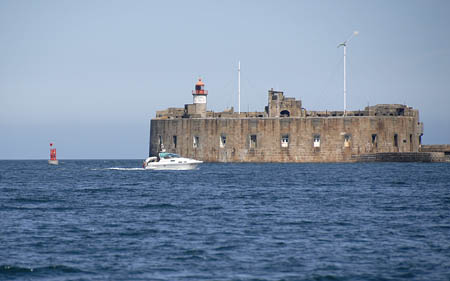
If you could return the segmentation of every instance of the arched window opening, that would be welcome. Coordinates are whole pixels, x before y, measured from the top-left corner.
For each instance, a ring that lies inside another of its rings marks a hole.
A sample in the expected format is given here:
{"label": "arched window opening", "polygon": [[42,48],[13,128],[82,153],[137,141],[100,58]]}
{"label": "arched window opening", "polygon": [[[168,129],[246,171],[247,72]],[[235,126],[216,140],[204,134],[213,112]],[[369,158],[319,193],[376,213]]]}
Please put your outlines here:
{"label": "arched window opening", "polygon": [[280,112],[280,117],[290,117],[290,112],[288,110],[284,110]]}

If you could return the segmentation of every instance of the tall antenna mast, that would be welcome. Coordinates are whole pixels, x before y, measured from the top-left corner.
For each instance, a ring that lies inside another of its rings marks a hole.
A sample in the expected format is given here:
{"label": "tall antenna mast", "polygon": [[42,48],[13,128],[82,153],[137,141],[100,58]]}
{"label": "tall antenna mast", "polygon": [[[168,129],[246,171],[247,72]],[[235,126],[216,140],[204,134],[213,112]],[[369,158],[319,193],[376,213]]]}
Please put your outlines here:
{"label": "tall antenna mast", "polygon": [[238,61],[238,112],[240,116],[240,111],[241,113],[240,108],[240,61]]}
{"label": "tall antenna mast", "polygon": [[346,116],[346,94],[347,90],[346,87],[346,52],[347,44],[354,36],[358,35],[359,32],[358,31],[354,31],[350,37],[345,41],[337,46],[339,47],[343,46],[344,52],[344,116]]}

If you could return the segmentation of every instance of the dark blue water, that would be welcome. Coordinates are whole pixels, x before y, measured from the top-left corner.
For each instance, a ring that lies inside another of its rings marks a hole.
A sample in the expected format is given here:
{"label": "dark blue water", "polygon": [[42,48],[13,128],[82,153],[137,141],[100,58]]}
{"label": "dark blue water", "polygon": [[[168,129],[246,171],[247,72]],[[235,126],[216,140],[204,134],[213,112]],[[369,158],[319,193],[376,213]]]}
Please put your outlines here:
{"label": "dark blue water", "polygon": [[400,163],[334,164],[205,164],[195,171],[147,171],[136,169],[109,169],[111,168],[140,168],[141,161],[66,161],[51,167],[44,161],[0,161],[0,280],[403,280],[450,280],[450,164]]}

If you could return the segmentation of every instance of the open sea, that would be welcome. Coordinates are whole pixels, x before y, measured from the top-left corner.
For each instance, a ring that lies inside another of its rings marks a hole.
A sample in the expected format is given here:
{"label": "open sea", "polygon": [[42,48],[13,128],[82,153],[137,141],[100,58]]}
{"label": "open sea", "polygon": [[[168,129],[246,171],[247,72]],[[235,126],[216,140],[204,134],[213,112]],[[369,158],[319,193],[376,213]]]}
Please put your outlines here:
{"label": "open sea", "polygon": [[31,161],[0,161],[0,280],[450,280],[450,163],[285,164],[230,164],[206,163],[191,171],[146,171],[141,169],[141,160],[60,160],[60,166],[49,166],[46,160]]}

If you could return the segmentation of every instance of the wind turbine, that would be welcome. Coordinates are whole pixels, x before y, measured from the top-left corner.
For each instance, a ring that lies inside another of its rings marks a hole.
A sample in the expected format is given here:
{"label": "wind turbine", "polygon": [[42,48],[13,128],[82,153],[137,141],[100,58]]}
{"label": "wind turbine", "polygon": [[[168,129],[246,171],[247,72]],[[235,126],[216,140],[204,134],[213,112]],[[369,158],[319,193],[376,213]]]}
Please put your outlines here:
{"label": "wind turbine", "polygon": [[350,37],[345,41],[337,46],[338,48],[342,46],[343,46],[344,52],[344,116],[346,116],[346,91],[347,93],[346,84],[346,48],[349,41],[359,34],[359,32],[358,31],[354,31]]}

